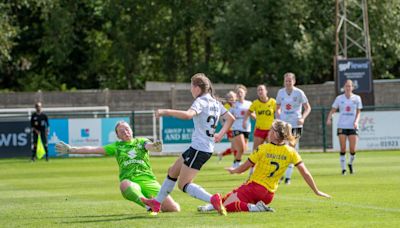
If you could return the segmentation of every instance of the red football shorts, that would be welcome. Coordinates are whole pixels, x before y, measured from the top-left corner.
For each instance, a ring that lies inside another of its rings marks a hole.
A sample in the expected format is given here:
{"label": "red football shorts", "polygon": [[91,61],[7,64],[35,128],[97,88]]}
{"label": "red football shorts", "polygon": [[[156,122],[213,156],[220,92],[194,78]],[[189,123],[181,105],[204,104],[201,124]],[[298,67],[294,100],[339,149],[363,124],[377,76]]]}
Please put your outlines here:
{"label": "red football shorts", "polygon": [[263,186],[254,182],[250,182],[240,186],[240,187],[234,190],[233,191],[234,194],[236,192],[238,197],[242,202],[255,204],[260,200],[264,202],[265,204],[269,204],[273,199],[274,195],[274,193],[270,192]]}
{"label": "red football shorts", "polygon": [[269,131],[270,130],[263,130],[256,128],[254,132],[254,137],[256,137],[264,139],[264,140],[267,139]]}

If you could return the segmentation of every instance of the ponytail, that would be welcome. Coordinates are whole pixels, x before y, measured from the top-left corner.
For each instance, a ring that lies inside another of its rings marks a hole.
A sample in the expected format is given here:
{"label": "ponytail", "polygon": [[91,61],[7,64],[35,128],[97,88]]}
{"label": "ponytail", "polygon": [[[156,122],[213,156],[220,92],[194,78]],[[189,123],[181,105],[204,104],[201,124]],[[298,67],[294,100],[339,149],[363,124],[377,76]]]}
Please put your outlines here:
{"label": "ponytail", "polygon": [[282,142],[282,141],[286,141],[289,145],[293,147],[295,146],[297,141],[295,137],[292,134],[292,128],[291,124],[288,123],[281,120],[274,120],[272,127],[278,134],[278,140]]}
{"label": "ponytail", "polygon": [[285,123],[284,126],[283,131],[284,129],[284,140],[286,140],[290,146],[295,147],[297,141],[295,137],[292,134],[292,128],[290,124],[289,123]]}

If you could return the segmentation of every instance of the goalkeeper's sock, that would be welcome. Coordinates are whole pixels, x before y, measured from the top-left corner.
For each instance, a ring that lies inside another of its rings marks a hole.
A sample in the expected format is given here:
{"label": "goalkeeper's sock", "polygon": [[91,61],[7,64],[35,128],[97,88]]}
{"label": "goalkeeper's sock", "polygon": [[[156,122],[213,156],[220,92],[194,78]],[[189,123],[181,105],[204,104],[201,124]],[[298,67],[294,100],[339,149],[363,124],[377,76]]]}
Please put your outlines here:
{"label": "goalkeeper's sock", "polygon": [[175,178],[173,178],[168,175],[166,179],[164,181],[158,194],[155,198],[156,201],[160,203],[162,203],[167,196],[172,192],[176,184],[177,179]]}
{"label": "goalkeeper's sock", "polygon": [[126,188],[125,191],[122,192],[123,197],[128,200],[131,201],[132,201],[139,205],[144,207],[146,205],[139,199],[142,197],[144,197],[144,195],[142,194],[140,186],[137,184],[132,182],[129,187]]}
{"label": "goalkeeper's sock", "polygon": [[185,192],[189,194],[189,195],[193,197],[204,201],[210,203],[211,194],[206,191],[205,189],[198,185],[193,183],[187,183],[183,188],[183,192]]}

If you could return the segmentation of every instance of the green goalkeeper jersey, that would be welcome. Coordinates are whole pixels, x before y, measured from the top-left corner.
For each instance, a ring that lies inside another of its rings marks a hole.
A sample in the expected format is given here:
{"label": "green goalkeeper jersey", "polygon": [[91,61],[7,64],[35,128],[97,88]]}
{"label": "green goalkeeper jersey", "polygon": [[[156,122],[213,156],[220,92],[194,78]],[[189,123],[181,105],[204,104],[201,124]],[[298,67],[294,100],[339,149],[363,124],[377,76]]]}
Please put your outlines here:
{"label": "green goalkeeper jersey", "polygon": [[141,177],[146,179],[150,178],[156,180],[149,162],[149,153],[145,148],[145,144],[150,141],[145,138],[135,138],[127,142],[120,141],[110,144],[104,146],[107,155],[115,156],[119,166],[119,177],[120,181],[126,179],[130,180],[135,179],[141,179]]}

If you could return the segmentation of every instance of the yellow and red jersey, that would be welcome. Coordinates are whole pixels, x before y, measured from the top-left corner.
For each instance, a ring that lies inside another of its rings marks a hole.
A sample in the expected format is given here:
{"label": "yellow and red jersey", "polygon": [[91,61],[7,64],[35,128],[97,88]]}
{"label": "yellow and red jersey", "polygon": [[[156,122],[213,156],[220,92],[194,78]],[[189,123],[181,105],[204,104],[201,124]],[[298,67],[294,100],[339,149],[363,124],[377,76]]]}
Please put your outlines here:
{"label": "yellow and red jersey", "polygon": [[261,144],[249,157],[249,161],[255,164],[255,169],[249,180],[249,182],[253,181],[265,187],[271,192],[275,192],[278,187],[279,180],[284,174],[288,165],[292,163],[296,165],[300,164],[302,160],[300,156],[293,147],[291,147],[285,144],[283,145],[277,145],[270,143],[265,144]]}

